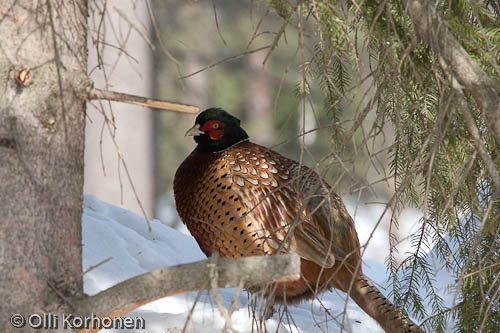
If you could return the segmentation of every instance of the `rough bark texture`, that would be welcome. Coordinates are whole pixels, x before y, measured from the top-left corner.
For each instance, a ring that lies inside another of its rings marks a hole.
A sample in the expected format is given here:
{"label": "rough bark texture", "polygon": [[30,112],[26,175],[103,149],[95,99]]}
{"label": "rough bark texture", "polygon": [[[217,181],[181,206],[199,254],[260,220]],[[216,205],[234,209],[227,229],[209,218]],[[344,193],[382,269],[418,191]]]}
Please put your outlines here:
{"label": "rough bark texture", "polygon": [[83,178],[84,122],[85,101],[76,95],[72,87],[85,81],[87,68],[86,29],[87,6],[86,1],[64,1],[0,0],[0,37],[0,254],[0,331],[13,330],[9,323],[9,316],[15,313],[22,314],[54,310],[63,302],[56,297],[48,284],[58,284],[72,277],[76,279],[59,288],[62,295],[82,294],[81,263],[81,225]]}

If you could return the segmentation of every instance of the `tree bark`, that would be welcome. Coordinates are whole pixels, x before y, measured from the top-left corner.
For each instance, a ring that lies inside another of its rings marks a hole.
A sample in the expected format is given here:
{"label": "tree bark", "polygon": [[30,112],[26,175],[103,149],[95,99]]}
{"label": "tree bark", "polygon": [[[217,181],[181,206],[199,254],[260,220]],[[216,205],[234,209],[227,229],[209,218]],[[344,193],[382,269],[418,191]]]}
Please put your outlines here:
{"label": "tree bark", "polygon": [[[1,84],[0,103],[0,324],[0,331],[10,331],[9,317],[16,313],[24,314],[53,311],[64,307],[62,298],[56,296],[48,284],[58,286],[59,295],[72,296],[82,294],[81,226],[82,202],[85,100],[71,88],[86,81],[87,63],[87,1],[61,1],[1,0],[0,5],[0,80]],[[70,283],[60,284],[71,279]]]}

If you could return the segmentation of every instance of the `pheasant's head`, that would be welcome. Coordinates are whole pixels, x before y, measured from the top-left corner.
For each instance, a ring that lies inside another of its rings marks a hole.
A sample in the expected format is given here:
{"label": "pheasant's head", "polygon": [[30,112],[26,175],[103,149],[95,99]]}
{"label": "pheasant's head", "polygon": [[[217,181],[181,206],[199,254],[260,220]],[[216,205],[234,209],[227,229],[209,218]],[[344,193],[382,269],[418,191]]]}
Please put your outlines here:
{"label": "pheasant's head", "polygon": [[217,152],[222,151],[240,142],[248,140],[248,135],[240,126],[240,120],[222,109],[218,108],[209,108],[198,115],[194,126],[186,132],[186,136],[193,136],[198,145],[196,150],[204,152]]}

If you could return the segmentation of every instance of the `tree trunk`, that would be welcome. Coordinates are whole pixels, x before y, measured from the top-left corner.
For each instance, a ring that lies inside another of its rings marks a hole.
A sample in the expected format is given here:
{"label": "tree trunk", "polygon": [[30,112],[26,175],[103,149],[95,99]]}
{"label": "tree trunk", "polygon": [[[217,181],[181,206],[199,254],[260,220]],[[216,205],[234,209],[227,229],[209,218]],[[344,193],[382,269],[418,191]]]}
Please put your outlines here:
{"label": "tree trunk", "polygon": [[56,294],[50,286],[57,286],[58,294],[65,296],[82,294],[81,237],[85,100],[74,91],[86,81],[87,61],[87,1],[64,1],[0,0],[0,80],[1,84],[0,103],[0,310],[0,332],[14,329],[9,322],[10,315],[64,310],[62,298]]}

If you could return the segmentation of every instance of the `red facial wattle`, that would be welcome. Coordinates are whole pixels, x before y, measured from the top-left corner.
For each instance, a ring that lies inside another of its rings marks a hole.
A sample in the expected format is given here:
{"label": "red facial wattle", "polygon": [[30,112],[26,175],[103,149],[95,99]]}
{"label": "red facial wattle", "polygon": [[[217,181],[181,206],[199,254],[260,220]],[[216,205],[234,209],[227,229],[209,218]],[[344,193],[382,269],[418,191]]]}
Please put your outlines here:
{"label": "red facial wattle", "polygon": [[202,127],[201,126],[200,130],[206,132],[209,136],[211,140],[219,140],[223,137],[224,133],[224,129],[226,125],[225,123],[217,120],[210,120],[206,122],[205,122]]}

